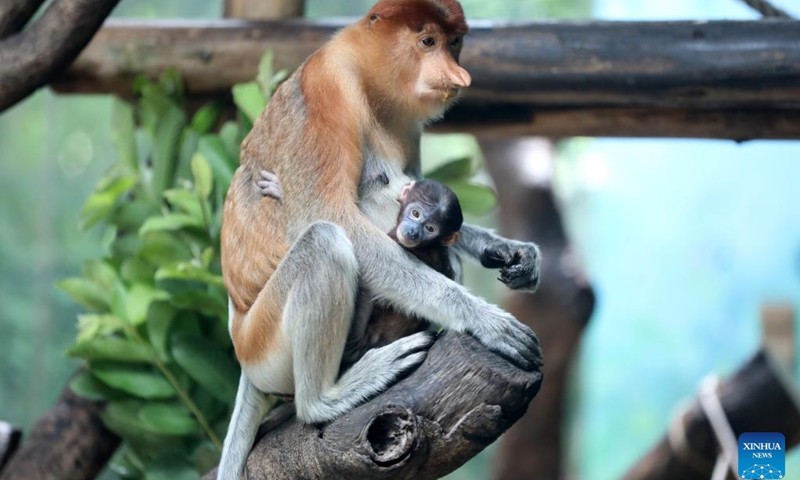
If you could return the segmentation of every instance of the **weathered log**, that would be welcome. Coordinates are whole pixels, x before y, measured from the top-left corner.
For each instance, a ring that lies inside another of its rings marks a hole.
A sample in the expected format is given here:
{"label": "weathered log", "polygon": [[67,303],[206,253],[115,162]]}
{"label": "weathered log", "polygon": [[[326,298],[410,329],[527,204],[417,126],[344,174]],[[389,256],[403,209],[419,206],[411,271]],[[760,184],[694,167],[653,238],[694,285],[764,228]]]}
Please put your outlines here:
{"label": "weathered log", "polygon": [[63,391],[57,402],[33,427],[26,439],[0,474],[0,480],[91,480],[100,472],[120,443],[120,439],[105,428],[100,417],[103,404],[84,399],[75,395],[67,385]]}
{"label": "weathered log", "polygon": [[0,113],[50,81],[56,75],[64,71],[83,49],[120,0],[55,0],[38,20],[24,30],[3,40],[0,45]]}
{"label": "weathered log", "polygon": [[437,132],[455,131],[474,134],[484,138],[514,138],[526,136],[541,136],[555,139],[579,136],[617,137],[705,138],[726,139],[741,141],[756,139],[800,139],[800,109],[732,109],[654,108],[544,109],[518,105],[476,105],[462,104],[455,107],[442,121],[431,126],[430,131]]}
{"label": "weathered log", "polygon": [[[540,388],[542,375],[539,371],[525,372],[484,348],[470,336],[453,332],[443,333],[431,349],[425,362],[410,375],[379,396],[325,426],[302,425],[292,418],[259,440],[248,460],[245,477],[252,480],[327,479],[410,479],[423,480],[439,478],[456,469],[491,443],[522,415]],[[215,478],[212,470],[204,478]]]}
{"label": "weathered log", "polygon": [[0,40],[21,30],[45,0],[5,0],[0,5]]}
{"label": "weathered log", "polygon": [[[475,21],[461,59],[474,79],[463,100],[437,128],[448,131],[466,130],[488,135],[516,136],[535,135],[556,138],[578,135],[680,137],[745,139],[756,138],[800,138],[800,42],[800,21],[775,21],[506,23]],[[347,21],[296,20],[250,22],[232,19],[216,21],[109,21],[66,74],[53,85],[60,92],[109,93],[130,97],[133,79],[140,74],[155,77],[172,65],[184,72],[189,96],[226,96],[233,84],[254,79],[260,55],[268,48],[275,52],[276,67],[294,69]]]}
{"label": "weathered log", "polygon": [[[800,106],[800,21],[772,21],[507,23],[474,21],[462,55],[462,63],[472,73],[473,85],[466,93],[466,102],[512,103],[545,108],[579,107],[583,108],[648,106],[706,108],[784,108]],[[295,68],[346,22],[301,20],[247,22],[235,20],[203,21],[109,21],[56,86],[61,91],[128,93],[135,74],[157,75],[172,65],[184,72],[189,94],[227,93],[233,83],[250,81],[255,77],[259,58],[267,47],[274,51],[278,68]]]}
{"label": "weathered log", "polygon": [[[745,432],[781,432],[785,437],[787,450],[800,442],[800,395],[790,375],[768,350],[761,350],[728,380],[722,382],[716,392],[735,436]],[[671,433],[663,439],[649,452],[624,476],[624,480],[706,480],[711,477],[719,449],[718,443],[708,419],[699,403],[695,402],[676,422]]]}
{"label": "weathered log", "polygon": [[579,260],[571,249],[551,186],[553,151],[552,143],[542,137],[510,140],[490,140],[479,138],[487,168],[497,186],[502,232],[509,237],[538,243],[542,251],[542,282],[536,295],[511,292],[506,301],[507,310],[535,330],[547,353],[544,369],[547,380],[537,398],[536,408],[532,409],[503,436],[494,461],[493,478],[505,480],[555,480],[563,478],[566,408],[570,369],[583,331],[593,311],[595,296],[583,273]]}
{"label": "weathered log", "polygon": [[251,19],[256,20],[303,17],[305,3],[304,0],[225,0],[223,8],[223,17],[234,18]]}

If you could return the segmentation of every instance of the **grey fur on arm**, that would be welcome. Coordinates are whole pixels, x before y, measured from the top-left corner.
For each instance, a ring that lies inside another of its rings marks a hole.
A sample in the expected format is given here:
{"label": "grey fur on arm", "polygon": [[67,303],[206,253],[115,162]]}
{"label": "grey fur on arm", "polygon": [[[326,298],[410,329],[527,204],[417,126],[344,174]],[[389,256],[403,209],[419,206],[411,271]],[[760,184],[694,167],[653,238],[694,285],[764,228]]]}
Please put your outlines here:
{"label": "grey fur on arm", "polygon": [[485,228],[472,225],[464,224],[461,230],[461,237],[454,247],[457,253],[479,263],[486,268],[500,268],[500,275],[498,279],[512,289],[534,292],[540,283],[540,250],[536,244],[504,238]]}

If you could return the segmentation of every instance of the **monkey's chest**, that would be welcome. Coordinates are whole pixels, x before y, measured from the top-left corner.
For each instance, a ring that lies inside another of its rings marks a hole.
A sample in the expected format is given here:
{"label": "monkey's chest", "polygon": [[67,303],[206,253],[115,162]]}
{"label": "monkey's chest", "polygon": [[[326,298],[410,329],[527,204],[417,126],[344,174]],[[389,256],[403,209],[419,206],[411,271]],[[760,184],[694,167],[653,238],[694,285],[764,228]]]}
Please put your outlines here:
{"label": "monkey's chest", "polygon": [[403,186],[413,180],[406,175],[398,165],[378,159],[373,158],[367,160],[362,173],[358,191],[359,197],[359,207],[369,220],[384,232],[388,232],[394,227],[400,208],[400,198]]}

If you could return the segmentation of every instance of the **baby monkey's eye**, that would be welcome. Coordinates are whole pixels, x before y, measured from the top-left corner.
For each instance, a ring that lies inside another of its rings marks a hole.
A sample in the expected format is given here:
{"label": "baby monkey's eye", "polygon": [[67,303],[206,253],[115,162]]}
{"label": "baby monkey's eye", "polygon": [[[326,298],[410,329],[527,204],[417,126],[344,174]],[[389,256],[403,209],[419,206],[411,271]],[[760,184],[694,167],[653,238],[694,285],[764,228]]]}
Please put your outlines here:
{"label": "baby monkey's eye", "polygon": [[433,37],[424,37],[421,41],[422,44],[427,47],[431,47],[435,45],[436,41]]}
{"label": "baby monkey's eye", "polygon": [[412,209],[411,212],[411,216],[416,219],[418,219],[421,217],[421,213],[420,210],[416,209]]}
{"label": "baby monkey's eye", "polygon": [[435,226],[429,224],[424,227],[426,232],[431,234],[436,232],[436,230]]}

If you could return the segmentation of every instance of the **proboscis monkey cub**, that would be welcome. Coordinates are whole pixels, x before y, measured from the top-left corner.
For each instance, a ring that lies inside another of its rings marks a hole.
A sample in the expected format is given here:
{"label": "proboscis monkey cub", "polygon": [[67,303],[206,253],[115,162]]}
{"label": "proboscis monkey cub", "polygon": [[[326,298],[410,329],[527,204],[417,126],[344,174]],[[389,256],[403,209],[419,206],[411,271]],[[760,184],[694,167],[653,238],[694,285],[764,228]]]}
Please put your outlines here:
{"label": "proboscis monkey cub", "polygon": [[[400,208],[396,223],[388,233],[390,237],[429,267],[451,279],[455,279],[455,273],[450,255],[450,246],[454,245],[458,239],[463,221],[463,214],[457,196],[450,188],[439,182],[431,180],[421,180],[412,182],[404,186],[399,200]],[[423,330],[428,326],[424,319],[408,316],[389,308],[376,305],[366,326],[364,334],[352,339],[357,343],[347,346],[351,356],[357,360],[367,349],[384,346],[398,339]],[[262,179],[257,182],[262,195],[279,200],[283,197],[278,177],[273,172],[261,171]]]}
{"label": "proboscis monkey cub", "polygon": [[[455,0],[380,0],[363,19],[344,29],[310,57],[279,88],[242,145],[241,158],[225,202],[221,243],[223,275],[229,295],[229,328],[242,373],[234,411],[226,437],[217,478],[238,480],[267,405],[265,393],[293,395],[298,420],[309,423],[327,422],[382,391],[401,374],[421,364],[434,337],[428,332],[417,333],[366,353],[339,377],[339,368],[348,338],[364,333],[360,312],[376,302],[408,315],[422,317],[441,327],[468,332],[485,346],[527,370],[541,365],[541,354],[535,334],[508,313],[472,294],[455,282],[429,268],[386,235],[397,216],[401,187],[420,175],[419,145],[423,124],[442,115],[462,88],[469,86],[472,78],[458,63],[463,35],[468,31],[462,9]],[[539,280],[539,253],[535,245],[502,238],[487,230],[464,224],[454,250],[462,256],[502,266],[500,279],[512,288],[534,290]],[[281,202],[263,198],[256,182],[262,169],[279,175],[283,192]]]}

